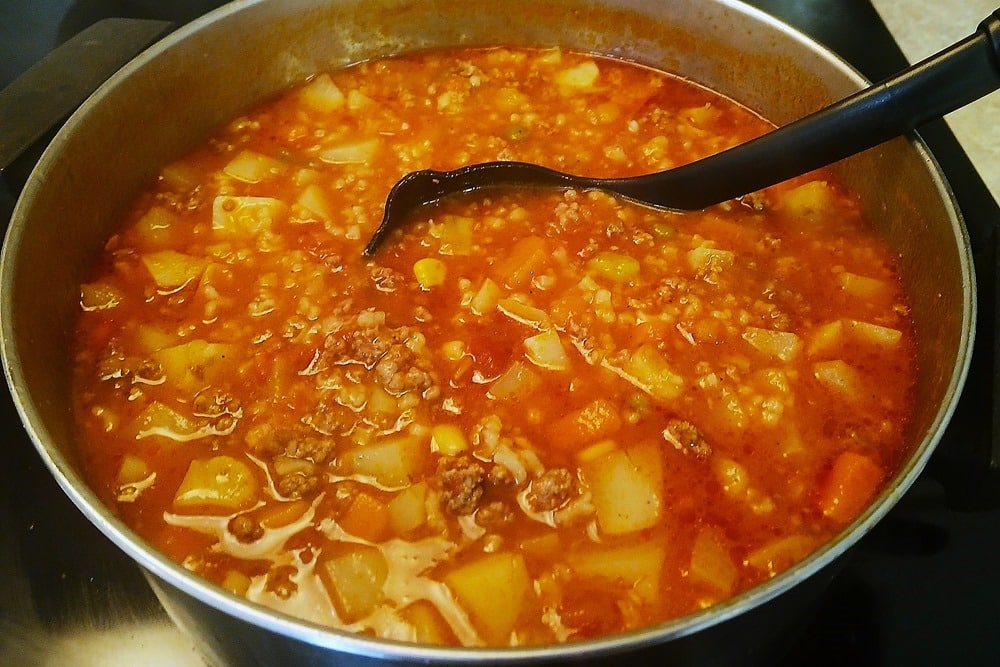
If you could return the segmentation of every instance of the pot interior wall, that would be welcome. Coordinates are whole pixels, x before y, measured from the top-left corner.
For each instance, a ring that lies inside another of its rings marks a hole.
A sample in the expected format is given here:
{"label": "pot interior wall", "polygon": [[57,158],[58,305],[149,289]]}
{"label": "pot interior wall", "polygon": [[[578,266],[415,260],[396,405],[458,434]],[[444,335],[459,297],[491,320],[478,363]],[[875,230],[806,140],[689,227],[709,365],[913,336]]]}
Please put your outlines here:
{"label": "pot interior wall", "polygon": [[[673,2],[533,0],[488,4],[451,0],[436,2],[264,0],[227,7],[168,38],[124,70],[70,121],[30,179],[15,214],[5,250],[3,273],[4,353],[12,383],[36,442],[87,503],[98,502],[83,487],[75,467],[67,387],[67,352],[78,300],[78,287],[131,198],[154,178],[160,168],[253,104],[318,71],[385,54],[455,44],[557,45],[615,55],[677,72],[731,96],[781,124],[857,89],[859,81],[838,62],[815,52],[811,46],[770,18],[732,2],[691,0]],[[967,246],[944,188],[919,150],[902,138],[837,166],[840,173],[863,195],[867,209],[899,255],[902,272],[914,296],[913,311],[920,340],[933,342],[920,347],[921,383],[914,441],[942,420],[941,403],[950,402],[971,344],[971,286]]]}

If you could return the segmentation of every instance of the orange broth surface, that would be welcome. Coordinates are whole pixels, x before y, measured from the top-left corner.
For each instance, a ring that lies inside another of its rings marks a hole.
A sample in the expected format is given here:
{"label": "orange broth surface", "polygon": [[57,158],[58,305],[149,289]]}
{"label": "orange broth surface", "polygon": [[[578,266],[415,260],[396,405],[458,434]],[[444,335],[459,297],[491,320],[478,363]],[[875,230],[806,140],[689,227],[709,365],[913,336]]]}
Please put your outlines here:
{"label": "orange broth surface", "polygon": [[516,189],[455,198],[423,210],[371,260],[360,252],[378,222],[389,187],[405,172],[499,159],[525,160],[592,176],[624,176],[670,168],[768,131],[768,123],[723,97],[671,75],[622,61],[566,51],[496,48],[435,51],[372,61],[314,77],[233,121],[198,149],[170,165],[136,202],[82,290],[75,344],[74,409],[85,467],[98,493],[139,535],[188,569],[250,600],[310,621],[382,637],[439,644],[508,646],[574,641],[647,626],[712,605],[775,576],[831,538],[862,511],[902,461],[914,373],[914,343],[907,302],[888,252],[861,215],[854,197],[823,171],[697,213],[646,210],[599,192]]}

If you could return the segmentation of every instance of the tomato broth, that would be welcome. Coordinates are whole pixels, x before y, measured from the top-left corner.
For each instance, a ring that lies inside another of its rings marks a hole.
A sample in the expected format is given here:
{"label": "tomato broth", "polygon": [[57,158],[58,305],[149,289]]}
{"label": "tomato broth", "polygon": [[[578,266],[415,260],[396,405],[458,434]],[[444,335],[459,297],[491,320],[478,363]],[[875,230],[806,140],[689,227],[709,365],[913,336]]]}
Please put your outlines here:
{"label": "tomato broth", "polygon": [[673,213],[644,208],[596,191],[513,189],[456,197],[421,211],[372,258],[361,257],[392,183],[409,171],[501,159],[523,160],[591,176],[624,176],[671,168],[747,140],[771,129],[764,120],[724,97],[672,75],[620,60],[555,49],[447,49],[376,60],[316,76],[239,117],[192,153],[169,165],[138,199],[81,291],[81,312],[75,338],[74,408],[84,466],[99,495],[143,538],[188,569],[247,599],[310,621],[387,638],[451,645],[526,645],[580,640],[640,628],[705,608],[773,577],[833,537],[864,510],[903,459],[915,372],[913,329],[893,259],[862,214],[854,196],[824,170],[699,212]]}

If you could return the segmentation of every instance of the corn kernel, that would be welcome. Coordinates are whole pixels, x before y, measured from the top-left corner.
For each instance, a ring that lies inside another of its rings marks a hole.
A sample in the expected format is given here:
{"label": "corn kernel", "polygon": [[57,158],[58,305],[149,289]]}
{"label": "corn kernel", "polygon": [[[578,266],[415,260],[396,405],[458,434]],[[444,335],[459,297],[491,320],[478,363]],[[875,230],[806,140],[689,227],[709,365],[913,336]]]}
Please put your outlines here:
{"label": "corn kernel", "polygon": [[442,353],[447,360],[455,362],[464,357],[465,353],[465,345],[464,341],[458,340],[454,340],[446,342],[442,346]]}
{"label": "corn kernel", "polygon": [[468,449],[468,443],[463,433],[457,426],[450,424],[440,424],[433,427],[431,434],[431,445],[432,451],[448,456],[454,456]]}
{"label": "corn kernel", "polygon": [[443,262],[435,258],[424,258],[414,262],[413,271],[415,276],[421,288],[425,290],[443,284],[446,276],[446,267]]}

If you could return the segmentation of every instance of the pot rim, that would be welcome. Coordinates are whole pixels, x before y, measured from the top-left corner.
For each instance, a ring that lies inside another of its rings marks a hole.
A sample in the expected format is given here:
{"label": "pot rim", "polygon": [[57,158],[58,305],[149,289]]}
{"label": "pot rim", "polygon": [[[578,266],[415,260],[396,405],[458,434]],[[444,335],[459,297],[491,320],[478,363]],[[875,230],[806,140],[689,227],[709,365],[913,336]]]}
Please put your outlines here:
{"label": "pot rim", "polygon": [[[596,657],[668,642],[730,620],[777,597],[813,575],[848,550],[880,521],[907,491],[925,467],[955,409],[970,366],[977,313],[970,241],[956,199],[935,159],[917,132],[906,138],[926,166],[939,195],[947,205],[960,245],[963,293],[962,333],[958,348],[960,362],[953,367],[945,395],[927,431],[890,484],[859,517],[805,559],[766,582],[705,609],[646,628],[585,641],[521,647],[441,647],[368,637],[302,620],[249,601],[217,587],[161,554],[112,514],[62,452],[54,446],[48,430],[30,400],[14,334],[15,316],[9,294],[17,257],[35,193],[45,187],[43,176],[49,165],[59,158],[60,147],[94,107],[113,94],[118,84],[173,47],[199,33],[206,25],[270,0],[237,0],[214,10],[159,40],[103,83],[65,123],[42,156],[15,206],[0,256],[0,348],[6,379],[20,418],[36,450],[64,493],[95,527],[151,576],[233,617],[314,646],[377,659],[464,662],[488,659],[503,662],[530,662],[566,658]],[[854,68],[830,49],[781,20],[739,0],[718,0],[727,10],[746,15],[804,46],[836,67],[859,88],[871,83]]]}

